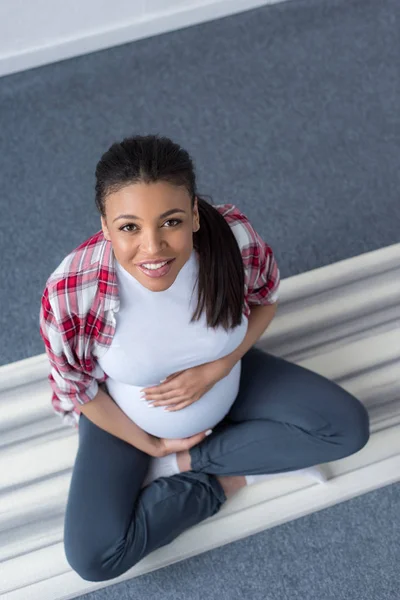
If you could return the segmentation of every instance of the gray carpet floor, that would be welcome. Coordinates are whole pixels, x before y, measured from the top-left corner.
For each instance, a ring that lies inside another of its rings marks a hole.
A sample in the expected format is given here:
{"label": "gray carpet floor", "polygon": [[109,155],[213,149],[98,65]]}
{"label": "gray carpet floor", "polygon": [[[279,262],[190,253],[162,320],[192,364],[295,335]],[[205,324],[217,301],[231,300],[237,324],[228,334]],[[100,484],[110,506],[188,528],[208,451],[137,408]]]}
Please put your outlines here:
{"label": "gray carpet floor", "polygon": [[101,227],[94,201],[94,169],[102,153],[115,141],[136,133],[159,133],[170,136],[189,150],[197,166],[199,193],[211,195],[215,203],[231,202],[238,205],[257,225],[260,234],[273,246],[284,278],[399,241],[400,204],[399,199],[399,105],[400,5],[396,0],[293,0],[16,74],[0,78],[0,147],[1,209],[0,232],[0,328],[4,342],[0,347],[0,365],[45,352],[38,328],[39,301],[48,276],[71,250]]}
{"label": "gray carpet floor", "polygon": [[[211,195],[215,203],[231,202],[238,205],[257,226],[259,233],[273,246],[284,278],[399,241],[399,170],[400,130],[399,105],[400,6],[397,0],[292,0],[17,74],[0,79],[1,218],[0,223],[0,326],[2,334],[0,365],[45,352],[38,330],[39,301],[47,278],[68,252],[101,227],[94,203],[94,169],[102,153],[115,141],[135,133],[158,133],[168,135],[188,149],[196,162],[200,193]],[[83,597],[87,600],[142,598],[162,599],[239,598],[286,600],[399,600],[399,483],[320,512],[125,583]]]}

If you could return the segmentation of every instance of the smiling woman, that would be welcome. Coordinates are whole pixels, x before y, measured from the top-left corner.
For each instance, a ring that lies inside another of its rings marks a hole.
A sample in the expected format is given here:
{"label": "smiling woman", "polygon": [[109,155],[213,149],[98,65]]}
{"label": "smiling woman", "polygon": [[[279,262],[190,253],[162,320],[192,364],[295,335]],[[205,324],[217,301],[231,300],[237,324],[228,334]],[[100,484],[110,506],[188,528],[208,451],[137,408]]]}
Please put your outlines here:
{"label": "smiling woman", "polygon": [[[51,365],[50,378],[53,406],[66,422],[79,427],[79,447],[74,466],[66,512],[64,537],[65,553],[71,567],[85,579],[98,582],[120,576],[149,553],[173,540],[184,530],[216,513],[230,494],[261,476],[297,470],[341,458],[358,451],[368,440],[369,417],[360,402],[338,386],[312,372],[253,348],[275,315],[280,277],[274,254],[241,211],[231,204],[211,205],[197,193],[194,166],[188,153],[169,139],[156,136],[136,136],[112,145],[96,166],[96,204],[101,216],[101,229],[68,255],[48,280],[41,302],[40,329]],[[147,478],[155,461],[168,458],[174,469]],[[140,396],[143,388],[154,402],[153,408]],[[163,408],[172,401],[176,408],[170,413]],[[205,436],[209,427],[214,427],[212,435]]]}

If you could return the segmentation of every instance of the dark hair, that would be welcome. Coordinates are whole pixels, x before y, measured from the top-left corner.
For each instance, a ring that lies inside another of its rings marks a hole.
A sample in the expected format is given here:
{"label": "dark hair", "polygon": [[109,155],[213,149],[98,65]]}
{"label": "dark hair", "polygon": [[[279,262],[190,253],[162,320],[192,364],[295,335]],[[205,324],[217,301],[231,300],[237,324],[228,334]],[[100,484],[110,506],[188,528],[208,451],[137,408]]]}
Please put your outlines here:
{"label": "dark hair", "polygon": [[204,198],[200,198],[196,190],[196,178],[193,163],[187,151],[166,137],[156,135],[138,136],[125,138],[121,143],[115,143],[102,156],[96,167],[95,201],[100,214],[105,218],[105,203],[108,195],[132,183],[154,183],[158,181],[165,181],[177,186],[184,186],[189,193],[192,209],[197,196],[200,221],[200,229],[193,233],[193,245],[199,254],[198,304],[190,322],[198,320],[205,308],[208,327],[223,326],[226,330],[241,324],[244,299],[244,271],[241,253],[235,237],[230,227],[222,215],[210,204]]}

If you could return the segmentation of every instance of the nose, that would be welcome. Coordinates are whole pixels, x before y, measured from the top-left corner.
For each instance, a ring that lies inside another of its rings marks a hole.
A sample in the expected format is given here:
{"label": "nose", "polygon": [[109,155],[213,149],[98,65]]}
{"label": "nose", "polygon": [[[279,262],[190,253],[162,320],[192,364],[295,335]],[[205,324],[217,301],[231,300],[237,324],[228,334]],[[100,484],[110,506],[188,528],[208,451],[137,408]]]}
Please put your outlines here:
{"label": "nose", "polygon": [[149,230],[143,233],[141,243],[142,248],[147,256],[150,257],[153,255],[156,256],[165,245],[165,240],[163,240],[162,233],[158,230]]}

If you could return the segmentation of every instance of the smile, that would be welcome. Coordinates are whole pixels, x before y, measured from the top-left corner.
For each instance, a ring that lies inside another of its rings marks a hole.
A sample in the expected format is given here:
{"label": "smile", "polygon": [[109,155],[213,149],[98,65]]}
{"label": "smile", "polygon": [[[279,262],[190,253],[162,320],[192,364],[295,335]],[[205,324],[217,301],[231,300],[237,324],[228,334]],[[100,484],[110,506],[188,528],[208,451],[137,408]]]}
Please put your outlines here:
{"label": "smile", "polygon": [[168,274],[171,268],[171,266],[175,259],[168,261],[164,261],[159,263],[147,264],[145,263],[137,266],[144,274],[150,277],[155,278],[162,277]]}

